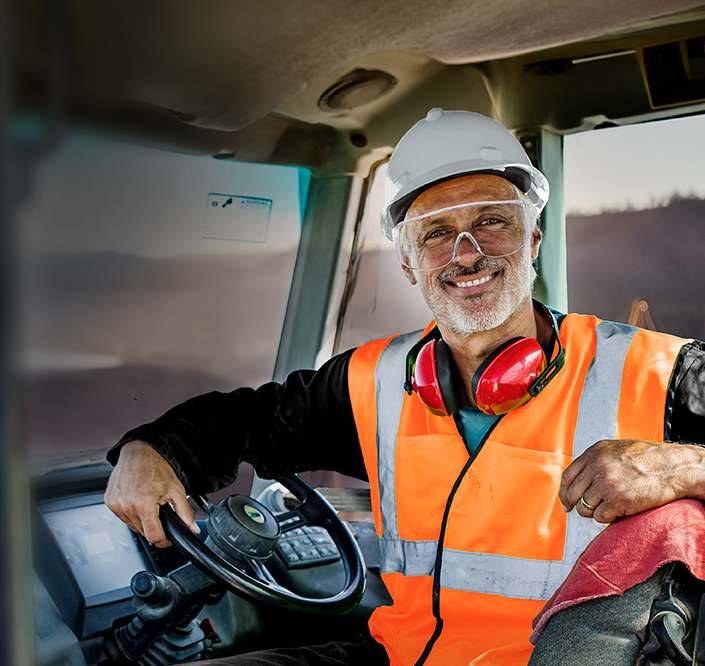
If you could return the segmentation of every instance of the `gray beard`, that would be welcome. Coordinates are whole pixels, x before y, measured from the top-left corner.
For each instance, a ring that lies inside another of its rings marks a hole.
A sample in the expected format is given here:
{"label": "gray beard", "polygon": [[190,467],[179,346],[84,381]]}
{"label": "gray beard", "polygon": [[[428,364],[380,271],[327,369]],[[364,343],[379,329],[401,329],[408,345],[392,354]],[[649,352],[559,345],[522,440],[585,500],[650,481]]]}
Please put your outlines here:
{"label": "gray beard", "polygon": [[[435,290],[429,294],[423,292],[424,297],[436,320],[444,325],[457,336],[468,337],[476,333],[498,328],[517,312],[526,299],[530,298],[536,274],[531,265],[530,248],[525,248],[521,253],[519,262],[512,268],[509,280],[505,284],[498,300],[493,304],[484,304],[481,298],[474,299],[470,297],[466,298],[464,303],[459,303],[448,298],[442,290]],[[506,266],[498,261],[482,257],[471,267],[451,267],[439,275],[438,281],[474,275],[482,270],[501,270],[504,276],[508,275]]]}

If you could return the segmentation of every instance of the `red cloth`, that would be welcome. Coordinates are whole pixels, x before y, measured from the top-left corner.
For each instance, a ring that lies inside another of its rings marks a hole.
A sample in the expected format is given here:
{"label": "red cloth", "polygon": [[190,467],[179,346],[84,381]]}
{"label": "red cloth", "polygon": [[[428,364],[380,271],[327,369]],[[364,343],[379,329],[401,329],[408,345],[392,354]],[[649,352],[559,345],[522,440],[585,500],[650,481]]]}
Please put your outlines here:
{"label": "red cloth", "polygon": [[581,555],[567,578],[533,621],[534,632],[529,640],[535,644],[552,616],[565,608],[592,599],[619,594],[650,577],[662,564],[681,560],[697,578],[705,581],[705,503],[692,499],[684,499],[615,521],[591,542]]}

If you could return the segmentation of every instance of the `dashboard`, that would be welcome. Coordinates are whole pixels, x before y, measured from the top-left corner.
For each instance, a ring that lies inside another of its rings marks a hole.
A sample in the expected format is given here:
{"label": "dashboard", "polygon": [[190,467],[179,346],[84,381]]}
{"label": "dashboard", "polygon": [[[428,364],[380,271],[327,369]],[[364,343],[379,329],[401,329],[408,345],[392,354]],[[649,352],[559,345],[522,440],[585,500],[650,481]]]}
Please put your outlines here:
{"label": "dashboard", "polygon": [[153,571],[153,565],[138,537],[104,506],[102,492],[46,502],[36,506],[34,525],[34,564],[36,573],[57,605],[70,628],[79,639],[90,638],[110,630],[116,621],[126,619],[134,613],[130,581],[136,572],[147,569]]}
{"label": "dashboard", "polygon": [[122,597],[124,591],[129,591],[130,581],[134,571],[149,566],[148,560],[138,546],[136,537],[126,525],[117,519],[103,503],[101,496],[89,496],[42,506],[43,517],[72,572],[88,606],[95,606],[107,599]]}
{"label": "dashboard", "polygon": [[[42,477],[33,505],[33,564],[35,572],[35,612],[43,628],[37,632],[37,666],[92,666],[104,659],[104,641],[131,622],[135,615],[130,581],[136,572],[147,571],[163,576],[185,564],[186,560],[175,548],[157,549],[133,532],[110,512],[103,502],[103,492],[110,470],[109,466],[103,464],[68,470]],[[362,603],[347,616],[317,616],[312,623],[310,615],[257,606],[228,592],[215,606],[204,606],[196,620],[214,625],[213,645],[207,656],[216,657],[255,649],[336,640],[353,640],[363,630],[373,608],[390,601],[379,574],[376,536],[373,525],[366,523],[349,524],[365,557],[368,585]],[[281,584],[302,595],[325,597],[339,592],[343,574],[338,554],[327,533],[319,528],[306,528],[308,532],[293,532],[280,542],[266,566]]]}

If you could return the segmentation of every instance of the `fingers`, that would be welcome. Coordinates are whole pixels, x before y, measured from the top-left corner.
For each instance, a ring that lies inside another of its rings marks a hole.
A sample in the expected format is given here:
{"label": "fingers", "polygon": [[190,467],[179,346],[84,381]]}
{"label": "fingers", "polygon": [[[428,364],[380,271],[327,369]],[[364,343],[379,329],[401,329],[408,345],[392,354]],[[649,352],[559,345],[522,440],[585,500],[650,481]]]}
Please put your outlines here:
{"label": "fingers", "polygon": [[[612,487],[611,483],[605,483],[607,476],[613,474],[614,466],[611,460],[611,449],[614,442],[610,440],[601,440],[591,447],[575,460],[563,473],[559,495],[563,507],[566,512],[570,512],[575,508],[578,514],[584,517],[593,519],[597,522],[604,523],[610,522],[617,517],[611,510],[613,507],[603,504],[608,493],[607,489]],[[605,469],[609,463],[610,469]]]}
{"label": "fingers", "polygon": [[200,529],[196,522],[194,512],[186,497],[185,493],[171,495],[169,500],[176,513],[188,528],[196,535],[200,534]]}
{"label": "fingers", "polygon": [[[141,534],[151,543],[161,548],[171,545],[164,532],[159,517],[159,507],[166,501],[152,493],[137,493],[125,494],[117,486],[119,482],[119,476],[114,472],[110,479],[108,488],[105,495],[105,502],[109,509],[133,531]],[[113,483],[114,477],[118,480]]]}
{"label": "fingers", "polygon": [[683,497],[700,498],[705,482],[705,451],[699,447],[667,442],[646,442],[638,440],[601,440],[587,450],[567,467],[562,477],[559,497],[565,511],[571,511],[574,507],[580,515],[604,523],[612,522],[622,516],[633,515]]}
{"label": "fingers", "polygon": [[587,462],[583,454],[570,464],[563,473],[561,479],[561,484],[559,492],[559,497],[563,510],[567,513],[571,511],[579,500],[583,493],[590,484],[585,482],[584,477],[581,477]]}
{"label": "fingers", "polygon": [[583,495],[576,506],[578,506],[578,512],[586,517],[594,516],[595,511],[601,502],[596,500],[597,504],[592,504],[585,499],[585,495]]}
{"label": "fingers", "polygon": [[[571,471],[562,480],[560,495],[562,505],[565,511],[570,512],[574,507],[581,516],[590,518],[595,517],[594,513],[602,501],[600,489],[594,483],[595,479],[591,468],[586,460],[577,459],[573,464],[578,463],[574,469],[567,468],[566,472]],[[576,474],[577,469],[581,470]]]}
{"label": "fingers", "polygon": [[155,503],[151,497],[143,503],[135,507],[137,516],[136,520],[140,521],[141,527],[138,531],[151,543],[156,546],[162,548],[170,546],[171,542],[165,534],[159,515],[161,505],[170,503],[179,517],[195,535],[200,534],[200,529],[196,523],[194,512],[180,483],[181,488],[175,488],[167,494],[167,496]]}
{"label": "fingers", "polygon": [[175,508],[177,513],[195,534],[199,531],[195,523],[193,512],[187,500],[184,488],[170,465],[159,453],[143,442],[134,441],[125,445],[121,451],[118,463],[112,473],[105,494],[105,503],[114,513],[134,531],[140,533],[151,543],[162,548],[171,545],[163,530],[159,516],[159,507],[166,503],[171,503]]}
{"label": "fingers", "polygon": [[172,544],[165,535],[159,516],[159,509],[161,505],[166,502],[160,502],[158,503],[150,502],[142,505],[138,511],[138,518],[141,522],[141,529],[137,530],[152,544],[160,548],[168,547]]}

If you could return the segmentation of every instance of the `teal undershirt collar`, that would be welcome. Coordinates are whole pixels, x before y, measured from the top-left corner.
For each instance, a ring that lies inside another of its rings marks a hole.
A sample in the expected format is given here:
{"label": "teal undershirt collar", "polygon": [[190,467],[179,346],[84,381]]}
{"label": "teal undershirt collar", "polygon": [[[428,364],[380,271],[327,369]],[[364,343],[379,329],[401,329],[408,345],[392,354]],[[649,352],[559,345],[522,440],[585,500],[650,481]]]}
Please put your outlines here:
{"label": "teal undershirt collar", "polygon": [[464,440],[469,453],[473,455],[492,426],[500,417],[496,415],[489,415],[482,412],[477,408],[462,405],[455,419],[459,431]]}

